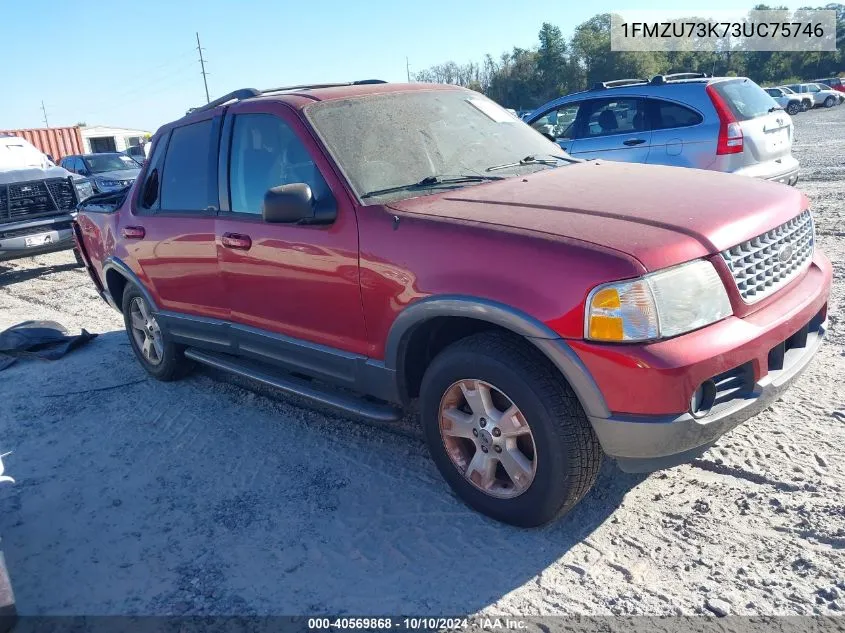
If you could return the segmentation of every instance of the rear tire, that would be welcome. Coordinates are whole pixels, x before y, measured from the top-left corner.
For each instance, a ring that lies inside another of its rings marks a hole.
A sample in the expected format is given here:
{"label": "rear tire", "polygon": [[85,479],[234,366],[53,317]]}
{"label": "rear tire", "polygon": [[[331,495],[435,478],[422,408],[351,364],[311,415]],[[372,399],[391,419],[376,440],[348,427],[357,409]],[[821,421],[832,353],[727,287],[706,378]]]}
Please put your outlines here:
{"label": "rear tire", "polygon": [[78,267],[85,267],[85,264],[78,249],[79,248],[74,247],[72,250]]}
{"label": "rear tire", "polygon": [[795,115],[799,113],[802,109],[802,108],[798,103],[792,102],[787,105],[787,113],[791,115]]}
{"label": "rear tire", "polygon": [[[461,499],[473,508],[497,520],[523,527],[533,527],[547,523],[566,513],[586,495],[594,483],[601,465],[602,452],[599,443],[573,390],[552,364],[528,343],[515,336],[489,332],[470,336],[449,346],[436,357],[425,372],[420,390],[420,411],[426,441],[433,459],[443,477]],[[476,411],[477,407],[487,409],[487,415]]]}
{"label": "rear tire", "polygon": [[825,100],[824,102],[824,106],[828,108],[832,107],[836,104],[837,100],[832,96],[828,96]]}
{"label": "rear tire", "polygon": [[143,293],[135,285],[128,285],[123,293],[122,306],[126,331],[133,351],[144,369],[153,377],[161,381],[171,381],[183,377],[194,365],[184,357],[182,348],[169,341],[167,335],[159,327],[153,312]]}

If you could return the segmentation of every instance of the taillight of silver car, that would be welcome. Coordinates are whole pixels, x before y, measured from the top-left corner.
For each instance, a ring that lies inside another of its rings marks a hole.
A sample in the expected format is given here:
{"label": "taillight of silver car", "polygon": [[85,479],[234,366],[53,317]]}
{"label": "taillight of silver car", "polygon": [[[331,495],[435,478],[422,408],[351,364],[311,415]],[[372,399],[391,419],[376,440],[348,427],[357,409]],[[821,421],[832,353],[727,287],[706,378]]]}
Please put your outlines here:
{"label": "taillight of silver car", "polygon": [[719,134],[717,144],[717,155],[740,153],[744,150],[743,133],[739,123],[723,97],[718,92],[713,84],[706,86],[706,92],[711,100],[718,115],[720,122]]}

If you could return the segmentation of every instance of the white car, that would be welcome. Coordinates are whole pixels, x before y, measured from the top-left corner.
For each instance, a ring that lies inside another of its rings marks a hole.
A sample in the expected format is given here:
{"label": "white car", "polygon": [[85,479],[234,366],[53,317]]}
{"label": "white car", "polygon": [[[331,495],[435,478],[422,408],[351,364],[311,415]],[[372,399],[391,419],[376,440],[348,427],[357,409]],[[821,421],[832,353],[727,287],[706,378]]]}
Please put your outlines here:
{"label": "white car", "polygon": [[78,202],[93,194],[92,187],[88,179],[72,174],[65,169],[57,166],[35,147],[23,138],[10,135],[0,135],[0,261],[72,248],[74,244],[71,223]]}
{"label": "white car", "polygon": [[831,89],[826,90],[816,83],[805,83],[803,84],[790,84],[788,87],[797,93],[804,95],[808,94],[813,97],[814,102],[814,106],[832,107],[840,103],[840,93]]}
{"label": "white car", "polygon": [[801,97],[795,94],[789,94],[780,88],[764,88],[767,94],[782,108],[790,115],[795,115],[804,110]]}

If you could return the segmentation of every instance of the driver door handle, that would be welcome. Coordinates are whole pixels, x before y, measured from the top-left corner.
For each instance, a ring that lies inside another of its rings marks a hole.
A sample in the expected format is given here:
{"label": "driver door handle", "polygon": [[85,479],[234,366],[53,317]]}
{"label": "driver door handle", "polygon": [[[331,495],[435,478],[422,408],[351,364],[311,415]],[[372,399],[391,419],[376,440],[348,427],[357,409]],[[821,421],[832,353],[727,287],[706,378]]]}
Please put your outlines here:
{"label": "driver door handle", "polygon": [[646,140],[644,139],[630,139],[623,142],[623,144],[627,146],[634,146],[642,144],[646,142]]}
{"label": "driver door handle", "polygon": [[222,237],[222,245],[227,248],[239,250],[249,250],[252,244],[250,236],[242,234],[232,233],[224,233]]}

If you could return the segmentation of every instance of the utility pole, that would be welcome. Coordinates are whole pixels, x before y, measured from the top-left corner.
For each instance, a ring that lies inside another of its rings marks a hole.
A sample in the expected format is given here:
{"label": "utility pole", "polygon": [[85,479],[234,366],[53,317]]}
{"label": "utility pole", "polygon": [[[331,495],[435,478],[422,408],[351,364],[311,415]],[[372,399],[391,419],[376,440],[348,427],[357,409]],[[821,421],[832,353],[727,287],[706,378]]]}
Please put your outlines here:
{"label": "utility pole", "polygon": [[201,66],[201,71],[203,78],[207,102],[209,104],[210,100],[207,83],[206,73],[204,65],[204,61],[202,53],[202,48],[200,44],[200,40],[198,32],[196,33],[197,43],[197,49],[199,53],[199,59]]}
{"label": "utility pole", "polygon": [[411,84],[411,79],[409,63],[409,59],[406,55],[406,68],[407,82]]}
{"label": "utility pole", "polygon": [[41,105],[43,116],[43,120],[45,124],[45,127],[49,128],[49,125],[45,106],[43,100],[41,101]]}

